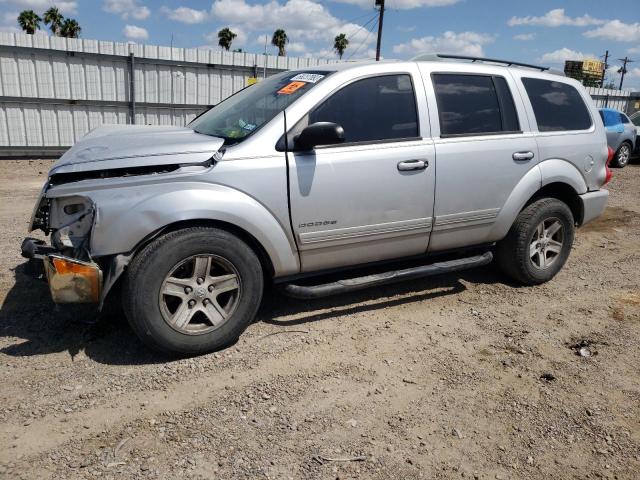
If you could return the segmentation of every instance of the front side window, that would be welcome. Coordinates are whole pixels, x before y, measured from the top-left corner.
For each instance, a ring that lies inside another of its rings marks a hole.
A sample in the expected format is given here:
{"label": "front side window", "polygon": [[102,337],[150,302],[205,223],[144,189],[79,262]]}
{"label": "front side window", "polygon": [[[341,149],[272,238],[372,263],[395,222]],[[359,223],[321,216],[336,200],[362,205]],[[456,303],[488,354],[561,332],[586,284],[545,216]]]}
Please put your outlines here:
{"label": "front side window", "polygon": [[[572,86],[562,82],[531,78],[521,78],[532,105],[538,126],[539,132],[560,131],[585,130],[591,128],[592,122],[588,109],[578,91]],[[607,115],[605,110],[604,114],[606,123]]]}
{"label": "front side window", "polygon": [[227,145],[238,143],[245,139],[273,118],[300,97],[332,73],[323,71],[295,72],[283,72],[270,77],[256,84],[246,88],[226,99],[207,112],[193,120],[189,125],[195,132],[218,137],[224,139]]}
{"label": "front side window", "polygon": [[630,124],[631,124],[631,122],[627,116],[621,113],[620,112],[620,117],[621,123]]}
{"label": "front side window", "polygon": [[344,127],[345,143],[393,140],[418,137],[418,116],[414,91],[410,75],[405,74],[370,77],[356,81],[339,90],[309,113],[308,125],[318,122],[332,122]]}
{"label": "front side window", "polygon": [[505,79],[498,76],[465,74],[433,73],[432,78],[435,91],[440,123],[441,136],[479,135],[514,132],[519,132],[519,122],[511,93]]}

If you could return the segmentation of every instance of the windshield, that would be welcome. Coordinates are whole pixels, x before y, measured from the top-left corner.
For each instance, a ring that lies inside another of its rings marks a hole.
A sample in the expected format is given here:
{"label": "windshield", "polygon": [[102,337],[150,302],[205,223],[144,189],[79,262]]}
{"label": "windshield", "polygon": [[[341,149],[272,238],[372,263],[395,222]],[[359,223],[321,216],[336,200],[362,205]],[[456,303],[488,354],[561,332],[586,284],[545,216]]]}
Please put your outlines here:
{"label": "windshield", "polygon": [[238,143],[245,139],[273,118],[297,99],[316,85],[332,72],[319,71],[307,72],[292,72],[288,71],[269,77],[236,93],[190,123],[189,127],[198,133],[214,136],[224,139],[226,145]]}

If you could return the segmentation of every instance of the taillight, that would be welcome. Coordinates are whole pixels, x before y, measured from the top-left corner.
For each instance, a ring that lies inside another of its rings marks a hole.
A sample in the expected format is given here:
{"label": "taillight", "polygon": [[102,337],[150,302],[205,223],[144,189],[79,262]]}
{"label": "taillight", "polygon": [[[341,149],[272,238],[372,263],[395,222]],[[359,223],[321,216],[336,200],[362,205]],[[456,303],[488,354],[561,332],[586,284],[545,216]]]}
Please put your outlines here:
{"label": "taillight", "polygon": [[612,177],[612,172],[609,167],[609,165],[612,160],[614,156],[615,152],[609,145],[608,147],[608,154],[607,159],[605,165],[605,173],[606,171],[605,179],[603,185],[605,185],[611,181]]}

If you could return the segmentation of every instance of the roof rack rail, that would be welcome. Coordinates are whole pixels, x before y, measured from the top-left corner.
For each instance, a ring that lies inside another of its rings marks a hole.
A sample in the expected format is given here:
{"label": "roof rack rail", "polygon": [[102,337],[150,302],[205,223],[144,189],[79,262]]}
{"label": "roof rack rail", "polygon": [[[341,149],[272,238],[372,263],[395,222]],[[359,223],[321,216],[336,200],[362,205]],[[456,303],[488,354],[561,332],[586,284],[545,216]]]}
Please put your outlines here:
{"label": "roof rack rail", "polygon": [[438,61],[443,59],[468,60],[474,62],[478,61],[502,64],[509,66],[517,66],[535,69],[542,71],[546,71],[551,70],[547,67],[540,66],[512,61],[481,57],[459,55],[447,54],[435,54],[424,54],[418,55],[410,60],[417,61]]}

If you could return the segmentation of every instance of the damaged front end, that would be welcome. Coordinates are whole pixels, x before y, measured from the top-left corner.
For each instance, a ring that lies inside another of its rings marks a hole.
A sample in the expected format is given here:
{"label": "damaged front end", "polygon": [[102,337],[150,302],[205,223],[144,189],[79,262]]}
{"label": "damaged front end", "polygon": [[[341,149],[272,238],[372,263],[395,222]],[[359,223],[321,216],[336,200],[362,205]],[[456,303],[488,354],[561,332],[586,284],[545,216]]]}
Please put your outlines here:
{"label": "damaged front end", "polygon": [[[50,237],[50,246],[40,239],[26,238],[22,245],[22,255],[37,262],[42,276],[46,275],[53,299],[57,303],[97,303],[101,305],[134,254],[133,249],[145,236],[138,234],[139,226],[122,220],[136,203],[144,202],[146,194],[151,198],[167,188],[198,177],[213,167],[224,153],[224,139],[201,134],[187,127],[161,126],[119,125],[100,127],[87,134],[61,157],[52,167],[36,204],[31,220],[30,231],[40,230]],[[120,249],[119,243],[128,244]],[[118,242],[125,237],[127,242]]]}
{"label": "damaged front end", "polygon": [[35,208],[31,223],[31,230],[39,229],[50,235],[52,245],[47,245],[44,241],[33,238],[26,238],[22,244],[22,256],[36,262],[41,261],[49,286],[52,298],[55,303],[98,303],[102,300],[103,274],[101,267],[91,257],[89,250],[90,235],[95,217],[95,206],[89,198],[78,196],[73,196],[50,199],[46,198],[46,189],[44,189]]}

